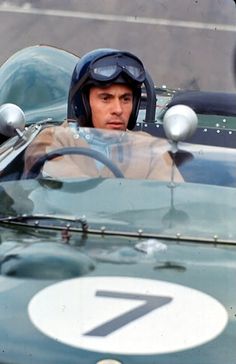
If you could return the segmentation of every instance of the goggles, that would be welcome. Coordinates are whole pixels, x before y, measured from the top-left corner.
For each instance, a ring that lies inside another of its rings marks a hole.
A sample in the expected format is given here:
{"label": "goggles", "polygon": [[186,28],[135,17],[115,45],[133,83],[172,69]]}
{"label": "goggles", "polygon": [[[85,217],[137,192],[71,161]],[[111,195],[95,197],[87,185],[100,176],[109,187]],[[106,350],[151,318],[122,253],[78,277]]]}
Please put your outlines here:
{"label": "goggles", "polygon": [[128,53],[119,53],[114,55],[104,56],[92,62],[91,63],[88,71],[90,75],[91,79],[99,81],[110,81],[114,80],[122,73],[126,74],[134,81],[142,83],[145,79],[145,71],[143,66],[139,59]]}

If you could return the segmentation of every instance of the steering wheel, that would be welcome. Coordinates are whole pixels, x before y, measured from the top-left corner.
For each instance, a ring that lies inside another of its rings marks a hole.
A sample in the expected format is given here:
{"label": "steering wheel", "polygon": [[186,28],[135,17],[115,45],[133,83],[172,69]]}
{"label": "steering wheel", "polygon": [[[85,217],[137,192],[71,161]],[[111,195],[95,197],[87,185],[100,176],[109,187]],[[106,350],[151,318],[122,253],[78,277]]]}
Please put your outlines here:
{"label": "steering wheel", "polygon": [[124,178],[123,174],[120,170],[114,163],[101,153],[93,149],[92,149],[81,147],[75,148],[77,147],[68,147],[64,148],[61,148],[47,153],[41,157],[35,162],[26,175],[26,179],[31,179],[36,178],[39,174],[41,169],[47,160],[48,161],[49,161],[61,156],[74,154],[75,155],[82,155],[93,158],[94,159],[100,162],[106,166],[114,175],[117,178]]}

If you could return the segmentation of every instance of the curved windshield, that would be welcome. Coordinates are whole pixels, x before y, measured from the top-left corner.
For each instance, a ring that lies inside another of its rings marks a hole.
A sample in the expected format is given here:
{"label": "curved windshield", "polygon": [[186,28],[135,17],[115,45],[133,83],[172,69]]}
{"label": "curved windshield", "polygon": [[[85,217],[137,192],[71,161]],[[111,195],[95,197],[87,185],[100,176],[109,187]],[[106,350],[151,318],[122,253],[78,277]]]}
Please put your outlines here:
{"label": "curved windshield", "polygon": [[[1,218],[6,220],[10,216],[21,216],[27,222],[27,216],[45,218],[44,226],[50,226],[52,219],[54,228],[60,219],[66,219],[70,222],[85,221],[89,232],[138,235],[199,241],[236,242],[236,226],[235,222],[236,210],[236,153],[235,149],[180,143],[176,152],[170,142],[165,139],[153,137],[143,132],[132,132],[104,131],[95,129],[67,127],[56,127],[56,133],[50,133],[50,128],[45,129],[51,138],[50,147],[46,147],[43,153],[35,153],[42,145],[34,142],[26,154],[26,162],[25,179],[18,181],[2,182],[0,186],[1,207],[0,208]],[[76,227],[81,229],[81,223]],[[34,162],[34,153],[37,157]]]}
{"label": "curved windshield", "polygon": [[[132,132],[108,131],[100,129],[88,128],[77,128],[75,123],[68,124],[64,123],[63,125],[55,128],[47,128],[41,132],[39,136],[29,147],[26,153],[25,161],[26,163],[25,174],[28,178],[33,177],[40,172],[45,177],[65,178],[110,177],[123,177],[133,179],[148,179],[169,180],[171,176],[171,172],[172,160],[168,152],[170,145],[166,139],[156,138],[144,132]],[[176,180],[181,180],[181,177],[175,167]]]}

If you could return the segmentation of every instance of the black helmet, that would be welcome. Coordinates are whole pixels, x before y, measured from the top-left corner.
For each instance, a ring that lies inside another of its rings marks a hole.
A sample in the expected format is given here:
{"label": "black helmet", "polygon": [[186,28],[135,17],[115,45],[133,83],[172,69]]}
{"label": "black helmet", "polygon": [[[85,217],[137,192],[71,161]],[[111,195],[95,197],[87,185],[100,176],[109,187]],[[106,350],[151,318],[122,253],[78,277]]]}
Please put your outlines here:
{"label": "black helmet", "polygon": [[67,115],[68,119],[76,119],[81,126],[92,127],[91,112],[89,101],[89,90],[91,86],[104,87],[116,83],[123,83],[128,85],[132,88],[133,94],[133,107],[130,118],[128,122],[128,129],[133,129],[135,125],[139,109],[141,97],[141,86],[146,77],[145,70],[141,61],[134,55],[130,53],[114,49],[98,49],[88,53],[81,58],[76,65],[73,72],[70,87],[68,101],[68,110]]}

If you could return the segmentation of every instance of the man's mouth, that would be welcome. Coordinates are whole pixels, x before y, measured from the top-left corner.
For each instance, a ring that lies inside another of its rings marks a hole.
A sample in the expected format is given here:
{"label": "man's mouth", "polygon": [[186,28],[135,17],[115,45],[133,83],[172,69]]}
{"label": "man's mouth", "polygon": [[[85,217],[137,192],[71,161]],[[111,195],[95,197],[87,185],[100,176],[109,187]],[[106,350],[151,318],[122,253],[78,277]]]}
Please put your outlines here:
{"label": "man's mouth", "polygon": [[118,129],[124,129],[124,123],[120,120],[112,120],[108,122],[107,125],[109,128]]}

